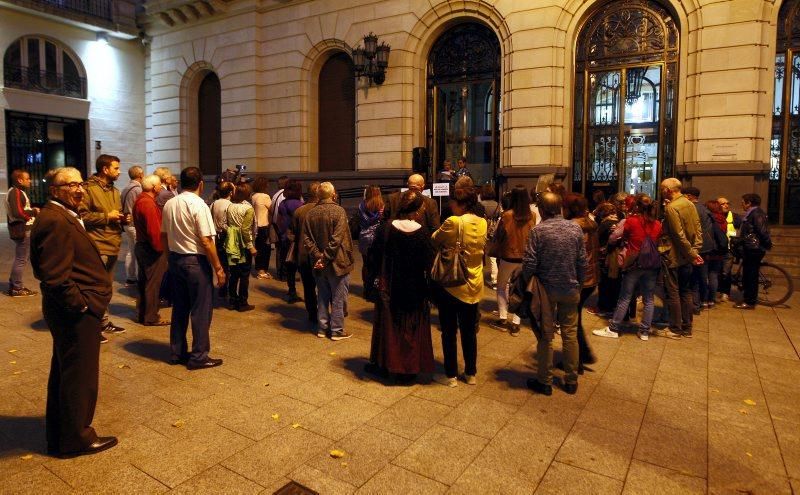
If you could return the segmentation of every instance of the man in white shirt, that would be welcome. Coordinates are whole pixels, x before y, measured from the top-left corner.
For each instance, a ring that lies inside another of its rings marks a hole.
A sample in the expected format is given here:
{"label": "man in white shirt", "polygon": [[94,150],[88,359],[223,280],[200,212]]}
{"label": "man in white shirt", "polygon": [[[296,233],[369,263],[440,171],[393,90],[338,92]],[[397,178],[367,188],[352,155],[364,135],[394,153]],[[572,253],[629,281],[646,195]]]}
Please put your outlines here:
{"label": "man in white shirt", "polygon": [[[180,179],[182,193],[166,202],[163,209],[161,229],[162,245],[169,248],[169,270],[172,286],[172,314],[170,330],[171,364],[185,364],[189,370],[209,368],[221,365],[223,359],[214,359],[207,356],[210,349],[209,329],[213,311],[213,293],[212,270],[216,273],[218,288],[224,285],[226,276],[216,252],[214,239],[216,232],[210,210],[201,197],[203,189],[203,175],[198,167],[188,167],[181,172]],[[186,335],[190,318],[192,326],[192,351],[188,351]]]}

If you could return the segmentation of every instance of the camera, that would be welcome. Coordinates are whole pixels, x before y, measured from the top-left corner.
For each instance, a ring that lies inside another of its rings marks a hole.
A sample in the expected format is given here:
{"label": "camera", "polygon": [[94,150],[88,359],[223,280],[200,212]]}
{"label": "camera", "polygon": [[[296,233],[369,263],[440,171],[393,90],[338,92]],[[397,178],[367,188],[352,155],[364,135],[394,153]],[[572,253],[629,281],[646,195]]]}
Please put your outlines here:
{"label": "camera", "polygon": [[246,173],[247,167],[245,164],[236,164],[235,169],[227,169],[220,174],[217,178],[217,183],[226,182],[230,182],[234,184],[245,182],[249,182],[253,179],[247,177]]}

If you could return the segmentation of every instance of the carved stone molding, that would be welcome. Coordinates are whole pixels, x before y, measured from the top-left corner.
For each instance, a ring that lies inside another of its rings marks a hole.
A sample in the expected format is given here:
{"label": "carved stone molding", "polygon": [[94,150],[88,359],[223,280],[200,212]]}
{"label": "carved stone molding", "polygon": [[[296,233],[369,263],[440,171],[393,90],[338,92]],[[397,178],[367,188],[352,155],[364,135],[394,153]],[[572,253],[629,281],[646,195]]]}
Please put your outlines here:
{"label": "carved stone molding", "polygon": [[144,3],[145,13],[143,16],[145,21],[153,22],[154,21],[161,24],[166,27],[172,27],[187,24],[222,13],[227,12],[229,5],[234,0],[150,0]]}

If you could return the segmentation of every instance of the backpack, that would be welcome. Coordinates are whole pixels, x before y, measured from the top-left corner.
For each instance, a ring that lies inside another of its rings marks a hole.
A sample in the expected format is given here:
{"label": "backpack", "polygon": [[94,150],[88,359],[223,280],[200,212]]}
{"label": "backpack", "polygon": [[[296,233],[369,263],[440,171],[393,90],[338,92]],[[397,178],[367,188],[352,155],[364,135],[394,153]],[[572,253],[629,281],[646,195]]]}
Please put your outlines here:
{"label": "backpack", "polygon": [[644,269],[657,269],[661,267],[661,258],[656,244],[650,235],[646,234],[637,257],[636,263],[639,268]]}

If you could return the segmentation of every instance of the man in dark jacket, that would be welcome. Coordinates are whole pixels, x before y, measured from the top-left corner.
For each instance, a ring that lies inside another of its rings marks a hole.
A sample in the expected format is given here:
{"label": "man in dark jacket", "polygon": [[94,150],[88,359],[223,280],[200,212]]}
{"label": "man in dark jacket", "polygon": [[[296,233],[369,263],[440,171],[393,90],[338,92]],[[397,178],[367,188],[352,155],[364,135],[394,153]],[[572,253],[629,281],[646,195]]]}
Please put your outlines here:
{"label": "man in dark jacket", "polygon": [[[87,182],[83,199],[78,212],[84,222],[88,235],[95,243],[105,266],[109,282],[113,282],[113,274],[118,258],[122,237],[122,226],[128,222],[128,217],[122,213],[121,199],[119,190],[113,185],[120,175],[120,162],[117,156],[102,154],[96,160],[96,172]],[[124,333],[125,329],[115,325],[104,315],[102,332],[107,333]]]}
{"label": "man in dark jacket", "polygon": [[48,388],[46,415],[47,450],[50,455],[72,456],[96,453],[114,446],[117,442],[116,437],[98,437],[91,425],[97,400],[98,386],[101,319],[111,298],[111,283],[96,245],[88,235],[77,212],[84,194],[80,172],[73,168],[63,168],[56,171],[50,186],[51,199],[42,209],[31,231],[31,260],[35,276],[41,283],[43,312],[54,342]]}
{"label": "man in dark jacket", "polygon": [[335,203],[335,187],[329,182],[324,182],[319,185],[317,194],[319,199],[316,206],[307,213],[301,237],[311,263],[318,291],[317,317],[318,321],[317,336],[323,338],[330,332],[332,340],[336,341],[353,337],[344,330],[344,313],[349,287],[349,275],[354,265],[353,248],[345,210]]}
{"label": "man in dark jacket", "polygon": [[[541,195],[538,205],[543,220],[530,231],[522,264],[526,279],[536,275],[544,288],[551,306],[551,314],[555,314],[557,322],[560,326],[563,345],[563,365],[565,373],[564,391],[570,394],[576,394],[578,386],[578,362],[579,352],[577,338],[578,308],[581,287],[587,269],[586,255],[582,229],[575,223],[561,217],[561,197],[549,192]],[[526,385],[534,391],[546,395],[552,395],[552,362],[553,358],[552,329],[540,328],[537,334],[537,350],[538,372],[537,379],[529,379]]]}
{"label": "man in dark jacket", "polygon": [[[437,204],[435,200],[423,195],[423,200],[419,222],[431,234],[437,230],[440,225],[440,219]],[[393,193],[388,196],[384,210],[384,219],[391,221],[398,218],[399,204],[402,193],[398,191]],[[408,189],[417,191],[421,194],[425,187],[425,180],[423,176],[418,174],[412,174],[407,180],[407,185]]]}
{"label": "man in dark jacket", "polygon": [[[708,255],[716,251],[717,247],[713,232],[713,226],[714,222],[711,213],[708,209],[700,200],[700,190],[695,187],[691,186],[683,189],[683,193],[690,202],[693,203],[696,209],[702,230],[702,245],[700,249],[700,253],[705,262]],[[694,314],[698,315],[702,311],[708,290],[708,264],[704,262],[702,265],[693,265],[692,280],[692,289],[694,304]]]}
{"label": "man in dark jacket", "polygon": [[317,194],[319,182],[312,182],[308,187],[308,191],[306,203],[295,211],[292,220],[292,233],[295,243],[295,258],[301,278],[304,293],[303,297],[308,317],[308,321],[314,325],[317,321],[317,305],[316,284],[313,273],[312,265],[309,261],[308,253],[302,241],[302,232],[308,212],[315,207],[318,200]]}
{"label": "man in dark jacket", "polygon": [[[728,248],[729,246],[730,238],[737,236],[737,231],[741,225],[741,215],[731,210],[731,205],[729,199],[720,196],[717,200],[724,215],[726,220],[726,236],[728,240]],[[727,250],[723,264],[718,291],[719,295],[719,302],[724,302],[729,300],[731,288],[731,275],[734,257],[730,250]]]}
{"label": "man in dark jacket", "polygon": [[742,261],[742,271],[743,301],[734,305],[734,308],[749,310],[754,309],[758,299],[758,277],[761,262],[765,255],[766,251],[771,249],[772,243],[766,213],[760,208],[761,200],[759,195],[755,193],[742,195],[742,208],[744,213],[740,230],[740,236],[743,240],[744,250]]}

